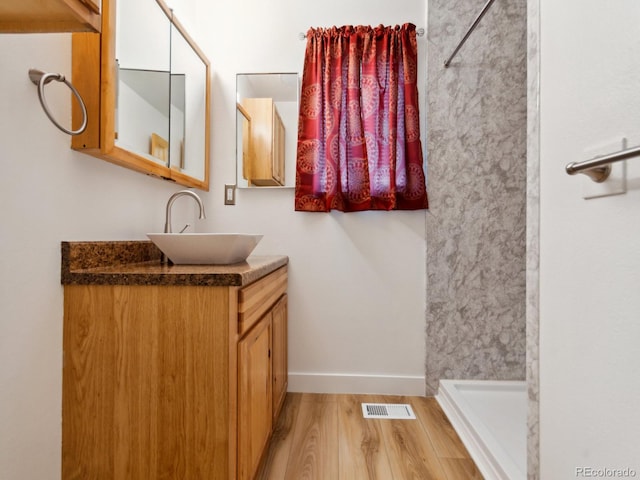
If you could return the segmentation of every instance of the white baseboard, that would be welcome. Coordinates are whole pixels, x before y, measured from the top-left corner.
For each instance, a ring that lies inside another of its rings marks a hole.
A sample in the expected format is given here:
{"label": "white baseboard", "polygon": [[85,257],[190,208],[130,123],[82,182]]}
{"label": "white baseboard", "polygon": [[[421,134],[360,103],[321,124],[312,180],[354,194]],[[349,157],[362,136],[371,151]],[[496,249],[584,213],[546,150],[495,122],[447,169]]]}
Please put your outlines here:
{"label": "white baseboard", "polygon": [[316,393],[336,393],[371,394],[425,396],[425,376],[369,375],[355,374],[315,373],[290,372],[288,376],[288,391],[293,392]]}

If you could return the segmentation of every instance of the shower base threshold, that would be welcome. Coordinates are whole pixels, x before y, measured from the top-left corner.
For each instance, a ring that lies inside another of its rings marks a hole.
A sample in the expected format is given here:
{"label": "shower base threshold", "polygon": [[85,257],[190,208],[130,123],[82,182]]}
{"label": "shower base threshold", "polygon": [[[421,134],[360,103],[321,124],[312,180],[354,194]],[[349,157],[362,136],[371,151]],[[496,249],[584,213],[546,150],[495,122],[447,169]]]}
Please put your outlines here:
{"label": "shower base threshold", "polygon": [[527,420],[527,395],[526,382],[520,381],[440,380],[439,388],[436,398],[486,480],[526,480]]}

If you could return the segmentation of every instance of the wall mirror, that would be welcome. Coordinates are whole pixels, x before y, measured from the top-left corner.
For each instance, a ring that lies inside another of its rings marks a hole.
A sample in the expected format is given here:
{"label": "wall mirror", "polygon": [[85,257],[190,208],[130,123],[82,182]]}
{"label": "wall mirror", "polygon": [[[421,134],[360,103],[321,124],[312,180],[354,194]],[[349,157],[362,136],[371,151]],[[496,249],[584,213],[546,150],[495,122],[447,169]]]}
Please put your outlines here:
{"label": "wall mirror", "polygon": [[236,183],[239,188],[266,187],[295,187],[295,170],[299,98],[299,75],[295,73],[243,73],[236,76]]}
{"label": "wall mirror", "polygon": [[103,25],[101,34],[73,34],[73,80],[88,106],[89,124],[86,132],[72,139],[73,148],[132,169],[173,181],[182,185],[209,190],[209,153],[210,63],[163,0],[119,0],[105,0],[103,4]]}

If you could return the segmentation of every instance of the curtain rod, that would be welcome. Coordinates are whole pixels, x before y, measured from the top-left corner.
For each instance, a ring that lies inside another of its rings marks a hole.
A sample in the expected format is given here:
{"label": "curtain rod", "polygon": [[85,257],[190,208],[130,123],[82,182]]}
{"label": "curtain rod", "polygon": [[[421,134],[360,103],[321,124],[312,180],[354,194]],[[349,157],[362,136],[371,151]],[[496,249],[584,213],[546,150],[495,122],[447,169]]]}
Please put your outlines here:
{"label": "curtain rod", "polygon": [[[425,33],[425,29],[423,28],[417,28],[416,31],[417,36],[422,37]],[[301,31],[298,35],[299,40],[301,40],[301,41],[306,39],[306,34],[302,32]],[[492,1],[494,0],[490,0]]]}
{"label": "curtain rod", "polygon": [[488,0],[484,6],[481,11],[467,31],[463,38],[455,49],[451,55],[444,63],[445,68],[449,67],[451,61],[455,56],[466,41],[470,35],[476,28],[480,21],[494,1],[495,0]]}

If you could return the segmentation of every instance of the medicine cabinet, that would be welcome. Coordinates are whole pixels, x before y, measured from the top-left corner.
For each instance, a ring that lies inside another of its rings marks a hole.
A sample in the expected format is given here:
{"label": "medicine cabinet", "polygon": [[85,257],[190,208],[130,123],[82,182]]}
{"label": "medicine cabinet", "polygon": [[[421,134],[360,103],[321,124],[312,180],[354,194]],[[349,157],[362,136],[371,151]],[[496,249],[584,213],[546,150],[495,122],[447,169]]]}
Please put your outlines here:
{"label": "medicine cabinet", "polygon": [[[113,163],[185,186],[209,190],[210,114],[210,62],[162,0],[102,0],[102,34],[75,33],[72,40],[73,82],[85,101],[88,114],[88,126],[85,132],[72,138],[72,148]],[[79,107],[73,103],[73,125],[81,121],[82,113]]]}

